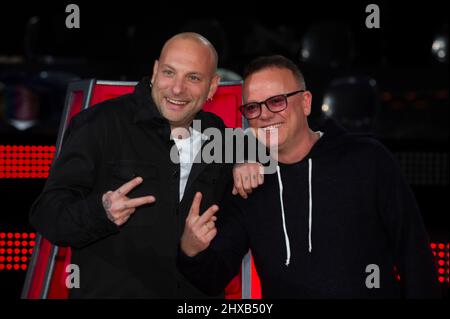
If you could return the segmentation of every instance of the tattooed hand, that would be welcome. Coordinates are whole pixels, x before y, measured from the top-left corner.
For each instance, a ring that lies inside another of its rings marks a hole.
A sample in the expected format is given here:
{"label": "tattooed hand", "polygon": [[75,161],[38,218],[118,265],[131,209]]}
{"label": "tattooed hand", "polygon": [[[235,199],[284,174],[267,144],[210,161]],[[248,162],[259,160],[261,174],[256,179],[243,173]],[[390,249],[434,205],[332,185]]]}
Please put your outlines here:
{"label": "tattooed hand", "polygon": [[143,182],[143,180],[141,177],[137,177],[124,184],[115,191],[109,191],[102,195],[102,199],[103,209],[104,207],[108,219],[115,223],[118,227],[119,226],[123,225],[130,217],[135,211],[137,207],[147,204],[153,203],[156,200],[154,196],[147,196],[135,198],[129,198],[126,196],[130,191]]}
{"label": "tattooed hand", "polygon": [[252,190],[263,184],[264,180],[264,169],[260,163],[240,163],[234,165],[233,170],[233,174],[234,186],[232,192],[234,196],[239,193],[241,197],[246,199]]}

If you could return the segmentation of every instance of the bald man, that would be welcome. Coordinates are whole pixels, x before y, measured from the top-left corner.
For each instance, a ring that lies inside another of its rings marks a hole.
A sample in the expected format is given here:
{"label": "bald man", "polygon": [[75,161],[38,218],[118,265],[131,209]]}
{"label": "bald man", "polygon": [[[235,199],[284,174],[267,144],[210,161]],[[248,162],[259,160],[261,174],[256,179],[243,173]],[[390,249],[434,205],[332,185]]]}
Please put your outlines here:
{"label": "bald man", "polygon": [[[231,177],[231,165],[219,164],[193,163],[192,159],[208,142],[207,128],[225,129],[222,120],[213,114],[201,111],[205,101],[213,96],[219,83],[217,72],[217,52],[208,40],[196,33],[182,33],[171,38],[165,44],[158,59],[154,64],[152,77],[142,79],[133,93],[101,103],[76,115],[72,120],[64,138],[64,143],[43,191],[31,208],[30,221],[37,231],[55,245],[72,247],[72,263],[79,267],[80,287],[70,289],[70,298],[200,298],[205,296],[182,277],[176,269],[175,260],[179,239],[182,234],[185,220],[196,193],[201,193],[200,211],[210,213],[219,209],[215,205],[221,198]],[[171,160],[170,153],[174,146],[178,149],[179,163]],[[201,132],[191,128],[194,118],[201,121]]]}

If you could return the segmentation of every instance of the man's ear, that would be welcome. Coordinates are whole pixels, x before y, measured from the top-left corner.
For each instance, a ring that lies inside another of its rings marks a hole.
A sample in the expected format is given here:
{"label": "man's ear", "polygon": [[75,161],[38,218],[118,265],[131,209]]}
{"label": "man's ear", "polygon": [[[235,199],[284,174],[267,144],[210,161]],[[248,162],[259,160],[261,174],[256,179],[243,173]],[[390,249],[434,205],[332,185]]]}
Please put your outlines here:
{"label": "man's ear", "polygon": [[155,60],[153,68],[153,73],[151,79],[151,84],[153,85],[158,69],[159,64],[158,60]]}
{"label": "man's ear", "polygon": [[213,97],[218,87],[220,80],[220,76],[217,74],[215,74],[211,82],[210,87],[207,98],[210,99]]}
{"label": "man's ear", "polygon": [[309,116],[311,112],[312,99],[312,95],[310,91],[305,91],[303,94],[303,109],[305,116]]}

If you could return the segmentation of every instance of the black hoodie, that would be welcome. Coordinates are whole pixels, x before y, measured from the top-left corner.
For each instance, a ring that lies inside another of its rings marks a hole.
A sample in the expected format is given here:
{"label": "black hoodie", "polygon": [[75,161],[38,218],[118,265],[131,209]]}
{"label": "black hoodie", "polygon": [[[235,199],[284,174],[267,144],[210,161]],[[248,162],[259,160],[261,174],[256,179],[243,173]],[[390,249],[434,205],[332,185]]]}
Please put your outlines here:
{"label": "black hoodie", "polygon": [[294,164],[279,164],[276,174],[266,175],[264,184],[255,190],[246,200],[236,196],[227,196],[220,206],[217,223],[218,234],[207,249],[191,259],[180,252],[178,262],[181,272],[194,284],[207,293],[217,293],[238,271],[242,258],[250,248],[261,282],[263,298],[358,298],[437,297],[437,283],[426,231],[414,197],[391,154],[381,144],[371,137],[347,132],[332,121],[327,121],[321,131],[324,133],[305,158]]}

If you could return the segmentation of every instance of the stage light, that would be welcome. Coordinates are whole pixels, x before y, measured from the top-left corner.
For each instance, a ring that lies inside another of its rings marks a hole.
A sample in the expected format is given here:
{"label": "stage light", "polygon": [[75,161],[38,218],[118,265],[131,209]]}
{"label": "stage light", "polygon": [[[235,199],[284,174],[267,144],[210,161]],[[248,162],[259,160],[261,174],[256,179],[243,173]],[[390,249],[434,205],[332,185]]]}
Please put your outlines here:
{"label": "stage light", "polygon": [[2,145],[0,148],[0,178],[10,178],[14,179],[19,178],[47,178],[50,168],[51,163],[55,153],[55,146],[38,146],[8,145]]}
{"label": "stage light", "polygon": [[[11,232],[7,233],[2,231],[3,236],[2,237],[10,240],[1,240],[0,243],[1,248],[0,249],[0,263],[3,265],[0,270],[9,270],[22,271],[27,269],[26,263],[29,262],[30,257],[32,253],[32,248],[24,248],[24,246],[28,246],[35,245],[35,233],[15,232],[16,233]],[[5,246],[11,246],[8,248],[2,248]],[[4,264],[8,262],[9,266]],[[24,240],[19,240],[21,238]]]}

